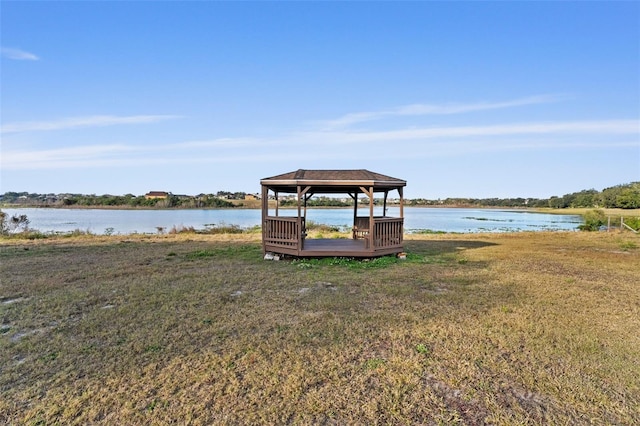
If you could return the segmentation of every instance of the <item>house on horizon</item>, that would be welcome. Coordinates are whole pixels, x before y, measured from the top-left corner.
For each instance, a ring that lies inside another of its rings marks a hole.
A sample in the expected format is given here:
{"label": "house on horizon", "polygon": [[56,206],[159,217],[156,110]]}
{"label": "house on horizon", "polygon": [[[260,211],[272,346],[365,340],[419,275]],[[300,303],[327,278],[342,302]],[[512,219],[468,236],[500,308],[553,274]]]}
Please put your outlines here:
{"label": "house on horizon", "polygon": [[151,191],[146,194],[145,195],[145,199],[165,199],[169,197],[170,193],[162,191]]}

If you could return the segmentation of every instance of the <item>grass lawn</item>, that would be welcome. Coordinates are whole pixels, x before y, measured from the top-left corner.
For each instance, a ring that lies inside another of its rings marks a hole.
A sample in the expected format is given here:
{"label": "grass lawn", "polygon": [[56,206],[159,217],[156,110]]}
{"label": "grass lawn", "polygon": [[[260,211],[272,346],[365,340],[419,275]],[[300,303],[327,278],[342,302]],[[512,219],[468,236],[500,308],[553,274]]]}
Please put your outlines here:
{"label": "grass lawn", "polygon": [[0,424],[337,424],[640,424],[640,236],[629,233],[538,232],[534,233],[407,236],[405,261],[389,257],[369,262],[338,260],[262,261],[259,235],[180,235],[55,238],[37,241],[0,239]]}

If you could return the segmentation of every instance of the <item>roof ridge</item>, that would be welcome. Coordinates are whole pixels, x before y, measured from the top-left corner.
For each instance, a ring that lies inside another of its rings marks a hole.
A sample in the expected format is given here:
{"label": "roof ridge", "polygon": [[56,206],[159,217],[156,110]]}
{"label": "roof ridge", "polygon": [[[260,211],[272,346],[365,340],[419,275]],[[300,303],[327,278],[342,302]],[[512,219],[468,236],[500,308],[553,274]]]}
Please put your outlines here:
{"label": "roof ridge", "polygon": [[361,169],[361,171],[365,173],[370,179],[375,180],[376,178],[376,174],[372,172],[367,169]]}
{"label": "roof ridge", "polygon": [[325,181],[340,181],[344,182],[371,181],[380,183],[391,184],[397,183],[405,186],[407,181],[400,179],[361,168],[362,169],[300,169],[272,177],[263,179],[265,181],[276,181],[280,180],[291,181],[312,181],[316,182]]}

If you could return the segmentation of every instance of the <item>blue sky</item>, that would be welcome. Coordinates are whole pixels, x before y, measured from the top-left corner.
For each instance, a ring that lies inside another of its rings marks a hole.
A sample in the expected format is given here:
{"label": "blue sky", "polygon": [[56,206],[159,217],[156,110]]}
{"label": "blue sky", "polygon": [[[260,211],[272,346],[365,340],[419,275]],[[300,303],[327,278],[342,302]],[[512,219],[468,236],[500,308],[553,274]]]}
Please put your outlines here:
{"label": "blue sky", "polygon": [[449,197],[546,197],[640,180],[640,2],[57,2],[1,1],[1,101],[1,191],[143,194],[153,189],[182,194],[214,193],[220,190],[259,192],[259,179],[302,168],[323,169],[363,168],[408,180],[405,196],[435,199]]}

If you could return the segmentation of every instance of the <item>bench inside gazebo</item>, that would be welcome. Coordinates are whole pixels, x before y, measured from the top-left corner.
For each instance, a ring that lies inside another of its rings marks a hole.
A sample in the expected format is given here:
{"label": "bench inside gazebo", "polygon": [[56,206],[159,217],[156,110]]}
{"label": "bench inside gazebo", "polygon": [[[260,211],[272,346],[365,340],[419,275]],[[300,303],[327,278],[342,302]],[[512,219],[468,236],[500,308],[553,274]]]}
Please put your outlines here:
{"label": "bench inside gazebo", "polygon": [[[366,170],[300,170],[295,171],[267,178],[261,180],[262,194],[262,234],[263,254],[271,253],[289,255],[299,257],[374,257],[401,253],[403,249],[403,225],[404,221],[403,198],[403,189],[406,185],[406,181]],[[352,236],[348,239],[316,239],[306,238],[307,201],[315,194],[327,195],[348,194],[354,201]],[[297,216],[280,215],[278,198],[280,194],[295,195],[297,200]],[[399,198],[399,217],[386,217],[388,194],[392,191],[397,191]],[[368,215],[358,215],[358,194],[365,194],[368,198]],[[374,215],[374,194],[383,194],[383,215]],[[272,192],[276,201],[274,210],[269,208],[269,199]]]}

